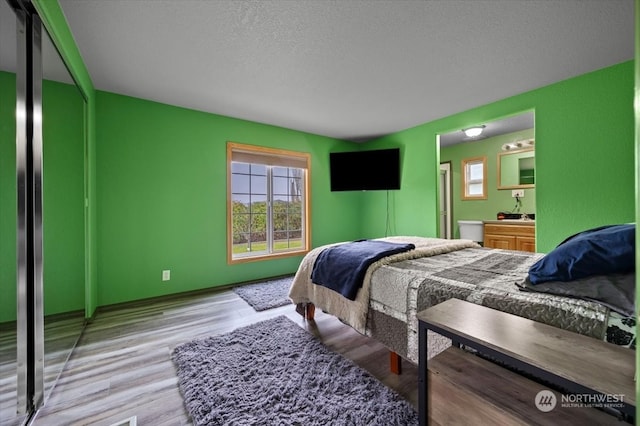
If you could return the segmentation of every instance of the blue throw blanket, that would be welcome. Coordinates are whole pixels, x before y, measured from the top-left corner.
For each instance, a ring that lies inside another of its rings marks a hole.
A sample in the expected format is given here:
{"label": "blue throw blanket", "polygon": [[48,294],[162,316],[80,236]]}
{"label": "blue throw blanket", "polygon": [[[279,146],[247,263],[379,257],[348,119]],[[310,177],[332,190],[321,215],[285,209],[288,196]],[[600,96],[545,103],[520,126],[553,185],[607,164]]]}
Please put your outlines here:
{"label": "blue throw blanket", "polygon": [[326,248],[320,253],[315,262],[312,270],[311,279],[313,283],[325,286],[341,294],[351,300],[355,300],[358,291],[362,286],[367,269],[373,263],[387,256],[408,251],[416,247],[412,244],[404,244],[373,240],[360,240]]}

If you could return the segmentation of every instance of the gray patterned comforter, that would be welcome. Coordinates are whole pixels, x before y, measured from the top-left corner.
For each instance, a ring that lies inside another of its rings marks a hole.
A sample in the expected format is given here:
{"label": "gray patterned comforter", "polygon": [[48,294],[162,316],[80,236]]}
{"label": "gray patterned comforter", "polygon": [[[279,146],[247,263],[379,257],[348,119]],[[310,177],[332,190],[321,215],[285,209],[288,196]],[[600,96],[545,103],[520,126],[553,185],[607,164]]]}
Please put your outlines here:
{"label": "gray patterned comforter", "polygon": [[[612,314],[608,308],[596,302],[541,293],[520,291],[516,283],[521,282],[527,277],[529,267],[544,254],[481,248],[467,248],[445,254],[397,262],[382,266],[372,274],[369,309],[365,334],[376,339],[406,359],[416,363],[418,358],[418,324],[416,313],[451,298],[458,298],[592,337],[611,341],[611,327],[619,327],[629,320]],[[430,349],[430,356],[434,356],[449,345],[448,339],[441,338],[440,342]],[[635,330],[635,324],[628,329]]]}

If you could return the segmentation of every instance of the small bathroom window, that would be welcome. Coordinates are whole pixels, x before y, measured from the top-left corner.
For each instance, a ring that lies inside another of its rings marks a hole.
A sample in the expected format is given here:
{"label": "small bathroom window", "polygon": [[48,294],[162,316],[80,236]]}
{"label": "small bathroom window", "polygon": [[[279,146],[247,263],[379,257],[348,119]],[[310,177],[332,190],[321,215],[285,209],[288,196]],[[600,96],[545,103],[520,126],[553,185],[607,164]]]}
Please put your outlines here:
{"label": "small bathroom window", "polygon": [[462,200],[482,200],[487,199],[487,187],[486,180],[487,171],[486,162],[487,164],[486,156],[463,159],[461,166],[462,176]]}

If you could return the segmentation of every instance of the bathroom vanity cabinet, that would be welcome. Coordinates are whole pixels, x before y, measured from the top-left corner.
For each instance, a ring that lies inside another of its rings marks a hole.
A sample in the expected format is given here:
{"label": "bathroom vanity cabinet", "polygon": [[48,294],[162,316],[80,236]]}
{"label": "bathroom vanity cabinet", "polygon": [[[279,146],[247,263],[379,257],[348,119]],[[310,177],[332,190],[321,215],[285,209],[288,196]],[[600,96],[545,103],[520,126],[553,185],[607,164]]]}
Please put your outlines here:
{"label": "bathroom vanity cabinet", "polygon": [[532,252],[535,252],[535,221],[531,220],[527,221],[523,220],[497,220],[495,221],[484,221],[484,236],[483,241],[485,247]]}

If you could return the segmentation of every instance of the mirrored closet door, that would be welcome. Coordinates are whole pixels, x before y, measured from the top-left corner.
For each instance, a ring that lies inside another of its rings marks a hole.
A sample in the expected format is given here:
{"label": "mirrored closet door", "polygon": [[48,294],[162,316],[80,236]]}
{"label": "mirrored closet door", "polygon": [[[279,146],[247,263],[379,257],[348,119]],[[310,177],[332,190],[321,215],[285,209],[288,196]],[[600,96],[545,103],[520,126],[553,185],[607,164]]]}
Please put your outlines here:
{"label": "mirrored closet door", "polygon": [[18,25],[16,13],[4,0],[0,0],[0,295],[0,369],[0,423],[12,425],[24,423],[27,413],[18,414],[18,375],[17,352],[16,234],[16,113],[17,31]]}
{"label": "mirrored closet door", "polygon": [[84,110],[85,100],[44,27],[42,31],[42,128],[43,154],[43,274],[44,330],[44,397],[46,401],[78,340],[85,321],[84,301],[85,297],[85,258],[84,254],[85,228],[84,185],[85,165]]}
{"label": "mirrored closet door", "polygon": [[85,260],[85,99],[75,83],[30,2],[26,0],[0,0],[0,293],[0,424],[5,425],[25,425],[51,393],[84,328]]}

